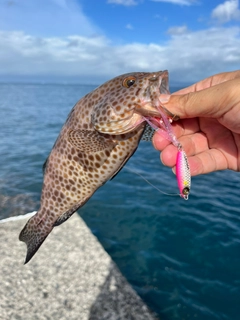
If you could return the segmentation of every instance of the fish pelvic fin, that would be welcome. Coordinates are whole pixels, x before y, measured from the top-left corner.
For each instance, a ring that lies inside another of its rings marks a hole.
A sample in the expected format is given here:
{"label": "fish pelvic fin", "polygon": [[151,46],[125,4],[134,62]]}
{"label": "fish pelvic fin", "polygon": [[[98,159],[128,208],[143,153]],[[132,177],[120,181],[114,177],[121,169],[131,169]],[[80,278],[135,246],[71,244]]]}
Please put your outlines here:
{"label": "fish pelvic fin", "polygon": [[26,258],[24,264],[28,263],[34,255],[38,250],[46,238],[52,230],[54,226],[50,226],[46,224],[44,220],[39,220],[36,213],[36,215],[31,218],[26,224],[22,230],[19,236],[19,240],[26,243],[27,247],[27,253]]}

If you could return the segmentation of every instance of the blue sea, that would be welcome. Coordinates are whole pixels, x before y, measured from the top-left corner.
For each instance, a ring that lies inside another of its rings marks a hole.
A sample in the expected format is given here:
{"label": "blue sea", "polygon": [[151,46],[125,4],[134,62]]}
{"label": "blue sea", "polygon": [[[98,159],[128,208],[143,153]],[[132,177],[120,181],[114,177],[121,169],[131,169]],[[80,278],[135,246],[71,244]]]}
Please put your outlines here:
{"label": "blue sea", "polygon": [[[178,192],[175,176],[170,169],[163,166],[159,159],[159,152],[154,149],[151,143],[143,141],[124,169],[112,180],[99,189],[84,207],[78,212],[115,262],[129,282],[151,309],[156,312],[161,320],[188,319],[209,319],[240,320],[240,174],[230,171],[218,172],[193,178],[191,193],[188,202],[179,197],[162,194],[137,175],[131,171],[136,171],[164,192],[174,194]],[[56,138],[72,107],[84,95],[95,88],[94,86],[49,84],[0,84],[0,219],[33,211],[38,209],[42,182],[42,166],[51,149]]]}

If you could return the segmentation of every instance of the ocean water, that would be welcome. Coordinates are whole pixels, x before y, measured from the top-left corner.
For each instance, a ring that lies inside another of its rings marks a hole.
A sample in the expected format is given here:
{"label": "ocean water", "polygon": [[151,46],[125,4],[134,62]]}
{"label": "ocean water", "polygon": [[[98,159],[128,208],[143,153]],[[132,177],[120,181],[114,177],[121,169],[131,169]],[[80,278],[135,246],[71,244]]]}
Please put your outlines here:
{"label": "ocean water", "polygon": [[[240,174],[229,171],[220,172],[193,178],[190,199],[186,202],[178,196],[170,196],[160,193],[132,171],[137,171],[162,191],[173,194],[178,193],[176,180],[171,170],[163,166],[159,160],[159,153],[147,142],[141,142],[137,151],[124,168],[114,179],[99,189],[79,213],[111,256],[130,283],[152,310],[156,312],[161,320],[184,319],[211,319],[240,320],[240,199],[239,195],[240,181]],[[0,219],[37,210],[39,203],[42,180],[42,165],[49,153],[56,138],[72,107],[81,97],[94,88],[93,86],[73,85],[23,84],[0,84]]]}

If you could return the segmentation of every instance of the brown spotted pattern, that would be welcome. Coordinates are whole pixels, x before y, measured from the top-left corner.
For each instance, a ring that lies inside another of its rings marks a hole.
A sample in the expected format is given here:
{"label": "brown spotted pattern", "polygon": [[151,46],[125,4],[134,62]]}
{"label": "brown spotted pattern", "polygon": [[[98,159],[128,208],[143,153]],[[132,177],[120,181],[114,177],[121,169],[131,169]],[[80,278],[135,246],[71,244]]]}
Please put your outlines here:
{"label": "brown spotted pattern", "polygon": [[21,232],[19,238],[27,244],[27,252],[26,263],[30,260],[52,229],[66,220],[80,207],[88,200],[97,189],[118,172],[135,151],[137,147],[145,128],[145,123],[141,119],[144,115],[160,116],[157,110],[159,93],[168,93],[168,75],[167,71],[151,73],[136,73],[121,75],[105,83],[78,101],[70,113],[46,162],[40,208],[35,216],[31,218]]}

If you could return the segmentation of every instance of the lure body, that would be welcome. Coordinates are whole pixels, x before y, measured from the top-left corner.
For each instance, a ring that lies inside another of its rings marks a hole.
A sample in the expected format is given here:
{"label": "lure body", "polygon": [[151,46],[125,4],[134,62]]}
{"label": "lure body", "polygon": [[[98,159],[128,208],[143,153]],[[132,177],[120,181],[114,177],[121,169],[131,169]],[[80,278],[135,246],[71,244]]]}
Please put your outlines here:
{"label": "lure body", "polygon": [[189,165],[187,157],[185,152],[180,148],[177,155],[176,168],[176,173],[178,185],[180,193],[180,196],[186,200],[188,200],[188,196],[190,192],[191,182],[191,177]]}
{"label": "lure body", "polygon": [[178,151],[176,163],[176,174],[180,195],[183,199],[187,200],[190,192],[191,182],[191,178],[190,169],[188,161],[186,154],[183,149],[180,142],[177,139],[173,131],[171,126],[171,122],[158,105],[158,110],[162,118],[150,117],[143,117],[142,121],[145,120],[151,128],[163,136],[164,138],[169,140],[174,146],[178,148]]}

